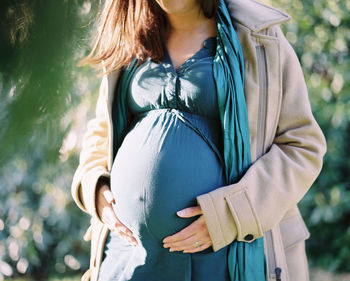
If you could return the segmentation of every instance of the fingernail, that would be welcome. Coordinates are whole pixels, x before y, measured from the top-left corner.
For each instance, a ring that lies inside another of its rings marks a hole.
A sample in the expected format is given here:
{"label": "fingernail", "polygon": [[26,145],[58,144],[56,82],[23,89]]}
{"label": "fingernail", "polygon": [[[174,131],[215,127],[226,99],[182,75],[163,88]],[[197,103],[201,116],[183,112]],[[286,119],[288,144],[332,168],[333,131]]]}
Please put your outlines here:
{"label": "fingernail", "polygon": [[170,247],[169,252],[173,252],[175,250],[171,248]]}
{"label": "fingernail", "polygon": [[128,235],[132,235],[132,232],[129,230],[125,228],[124,229],[124,233],[126,233]]}
{"label": "fingernail", "polygon": [[112,192],[108,190],[106,190],[105,192],[104,190],[104,195],[107,202],[109,202],[110,205],[114,199]]}
{"label": "fingernail", "polygon": [[181,210],[183,211],[179,211],[178,210],[177,215],[181,215],[180,216],[185,214],[185,211]]}

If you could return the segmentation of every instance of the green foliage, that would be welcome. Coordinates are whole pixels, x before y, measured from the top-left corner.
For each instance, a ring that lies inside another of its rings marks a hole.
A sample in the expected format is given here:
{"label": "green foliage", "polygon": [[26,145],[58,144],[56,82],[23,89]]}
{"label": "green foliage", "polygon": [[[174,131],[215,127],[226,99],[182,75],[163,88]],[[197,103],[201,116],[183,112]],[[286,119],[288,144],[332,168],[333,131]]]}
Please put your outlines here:
{"label": "green foliage", "polygon": [[350,271],[350,151],[350,58],[349,54],[350,38],[350,2],[337,0],[316,0],[310,1],[290,0],[273,0],[271,4],[282,9],[292,16],[292,21],[283,25],[284,32],[296,51],[301,61],[310,96],[315,117],[326,136],[328,149],[324,162],[323,171],[314,185],[300,204],[305,219],[311,233],[311,237],[307,243],[308,253],[311,259],[311,264],[332,270]]}
{"label": "green foliage", "polygon": [[1,151],[0,156],[0,247],[0,281],[5,277],[24,275],[30,276],[34,280],[48,280],[49,275],[71,274],[88,266],[89,258],[89,245],[81,240],[89,218],[73,203],[70,192],[73,171],[77,168],[77,158],[72,149],[77,141],[79,127],[85,128],[86,115],[91,115],[88,109],[94,101],[92,94],[96,95],[99,78],[88,80],[94,74],[86,69],[77,69],[76,64],[87,49],[88,24],[95,16],[96,4],[85,1],[50,1],[13,0],[1,2],[0,15],[0,119],[1,123],[0,132]]}

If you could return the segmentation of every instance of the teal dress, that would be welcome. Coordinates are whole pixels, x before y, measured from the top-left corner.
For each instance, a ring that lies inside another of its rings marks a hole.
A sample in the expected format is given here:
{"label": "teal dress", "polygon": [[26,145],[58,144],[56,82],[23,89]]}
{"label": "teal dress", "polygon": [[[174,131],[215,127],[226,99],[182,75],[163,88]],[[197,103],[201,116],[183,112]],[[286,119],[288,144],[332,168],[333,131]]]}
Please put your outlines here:
{"label": "teal dress", "polygon": [[175,71],[174,67],[164,45],[165,56],[161,64],[149,59],[137,68],[132,78],[127,96],[128,111],[132,113],[133,120],[121,145],[116,154],[111,171],[111,190],[116,200],[113,207],[117,216],[133,233],[139,244],[135,247],[113,232],[109,232],[105,245],[99,277],[99,281],[124,281],[128,280],[139,281],[201,281],[206,280],[229,281],[229,273],[227,265],[228,245],[215,253],[211,247],[196,253],[170,252],[168,248],[163,248],[162,239],[181,230],[199,217],[185,218],[178,217],[176,212],[184,208],[197,205],[196,196],[226,185],[222,154],[223,150],[222,139],[213,69],[213,58],[215,54],[216,37],[210,37],[204,41],[204,46]]}

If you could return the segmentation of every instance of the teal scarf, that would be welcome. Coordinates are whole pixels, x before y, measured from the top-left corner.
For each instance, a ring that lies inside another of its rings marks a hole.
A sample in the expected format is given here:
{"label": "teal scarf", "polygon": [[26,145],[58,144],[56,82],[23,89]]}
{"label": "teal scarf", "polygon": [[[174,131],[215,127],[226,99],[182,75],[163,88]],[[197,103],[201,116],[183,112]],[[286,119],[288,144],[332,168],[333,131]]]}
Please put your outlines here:
{"label": "teal scarf", "polygon": [[[244,93],[244,61],[242,48],[236,33],[231,22],[231,19],[226,7],[224,0],[221,0],[216,16],[217,22],[217,44],[216,53],[213,62],[213,70],[216,86],[220,118],[224,141],[224,157],[226,181],[229,184],[237,182],[251,164],[250,151],[248,116]],[[230,281],[265,281],[265,258],[263,244],[263,238],[259,238],[250,243],[238,241],[233,241],[228,247],[228,262],[230,277]],[[137,67],[137,61],[135,58],[128,68],[123,70],[120,77],[112,107],[115,109],[117,114],[112,114],[113,118],[112,120],[114,129],[113,159],[124,138],[126,133],[128,112],[127,114],[126,96],[131,78]]]}
{"label": "teal scarf", "polygon": [[[216,84],[218,103],[224,143],[224,158],[226,175],[226,179],[229,184],[237,182],[251,164],[249,134],[249,127],[247,110],[244,93],[244,61],[243,52],[240,42],[232,24],[231,19],[225,4],[224,0],[221,0],[218,11],[216,15],[217,23],[217,45],[216,54],[214,58],[213,68]],[[234,241],[229,245],[228,254],[228,263],[231,281],[261,281],[266,280],[265,265],[265,258],[263,244],[263,238],[259,238],[250,243],[238,241]]]}

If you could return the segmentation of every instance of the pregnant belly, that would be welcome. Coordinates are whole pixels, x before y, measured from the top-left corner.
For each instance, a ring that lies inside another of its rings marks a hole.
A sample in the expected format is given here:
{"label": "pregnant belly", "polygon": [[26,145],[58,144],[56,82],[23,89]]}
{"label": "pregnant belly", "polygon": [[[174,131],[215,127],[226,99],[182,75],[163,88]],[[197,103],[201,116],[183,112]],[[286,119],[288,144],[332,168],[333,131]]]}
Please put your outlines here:
{"label": "pregnant belly", "polygon": [[115,158],[111,173],[111,189],[116,199],[116,203],[113,206],[118,218],[134,232],[138,233],[142,237],[146,233],[141,233],[143,229],[147,229],[154,239],[159,240],[180,230],[194,221],[198,216],[190,218],[180,218],[175,213],[184,208],[197,205],[195,197],[224,185],[224,174],[218,156],[208,144],[200,135],[187,125],[171,110],[153,110],[139,120],[126,136]]}

